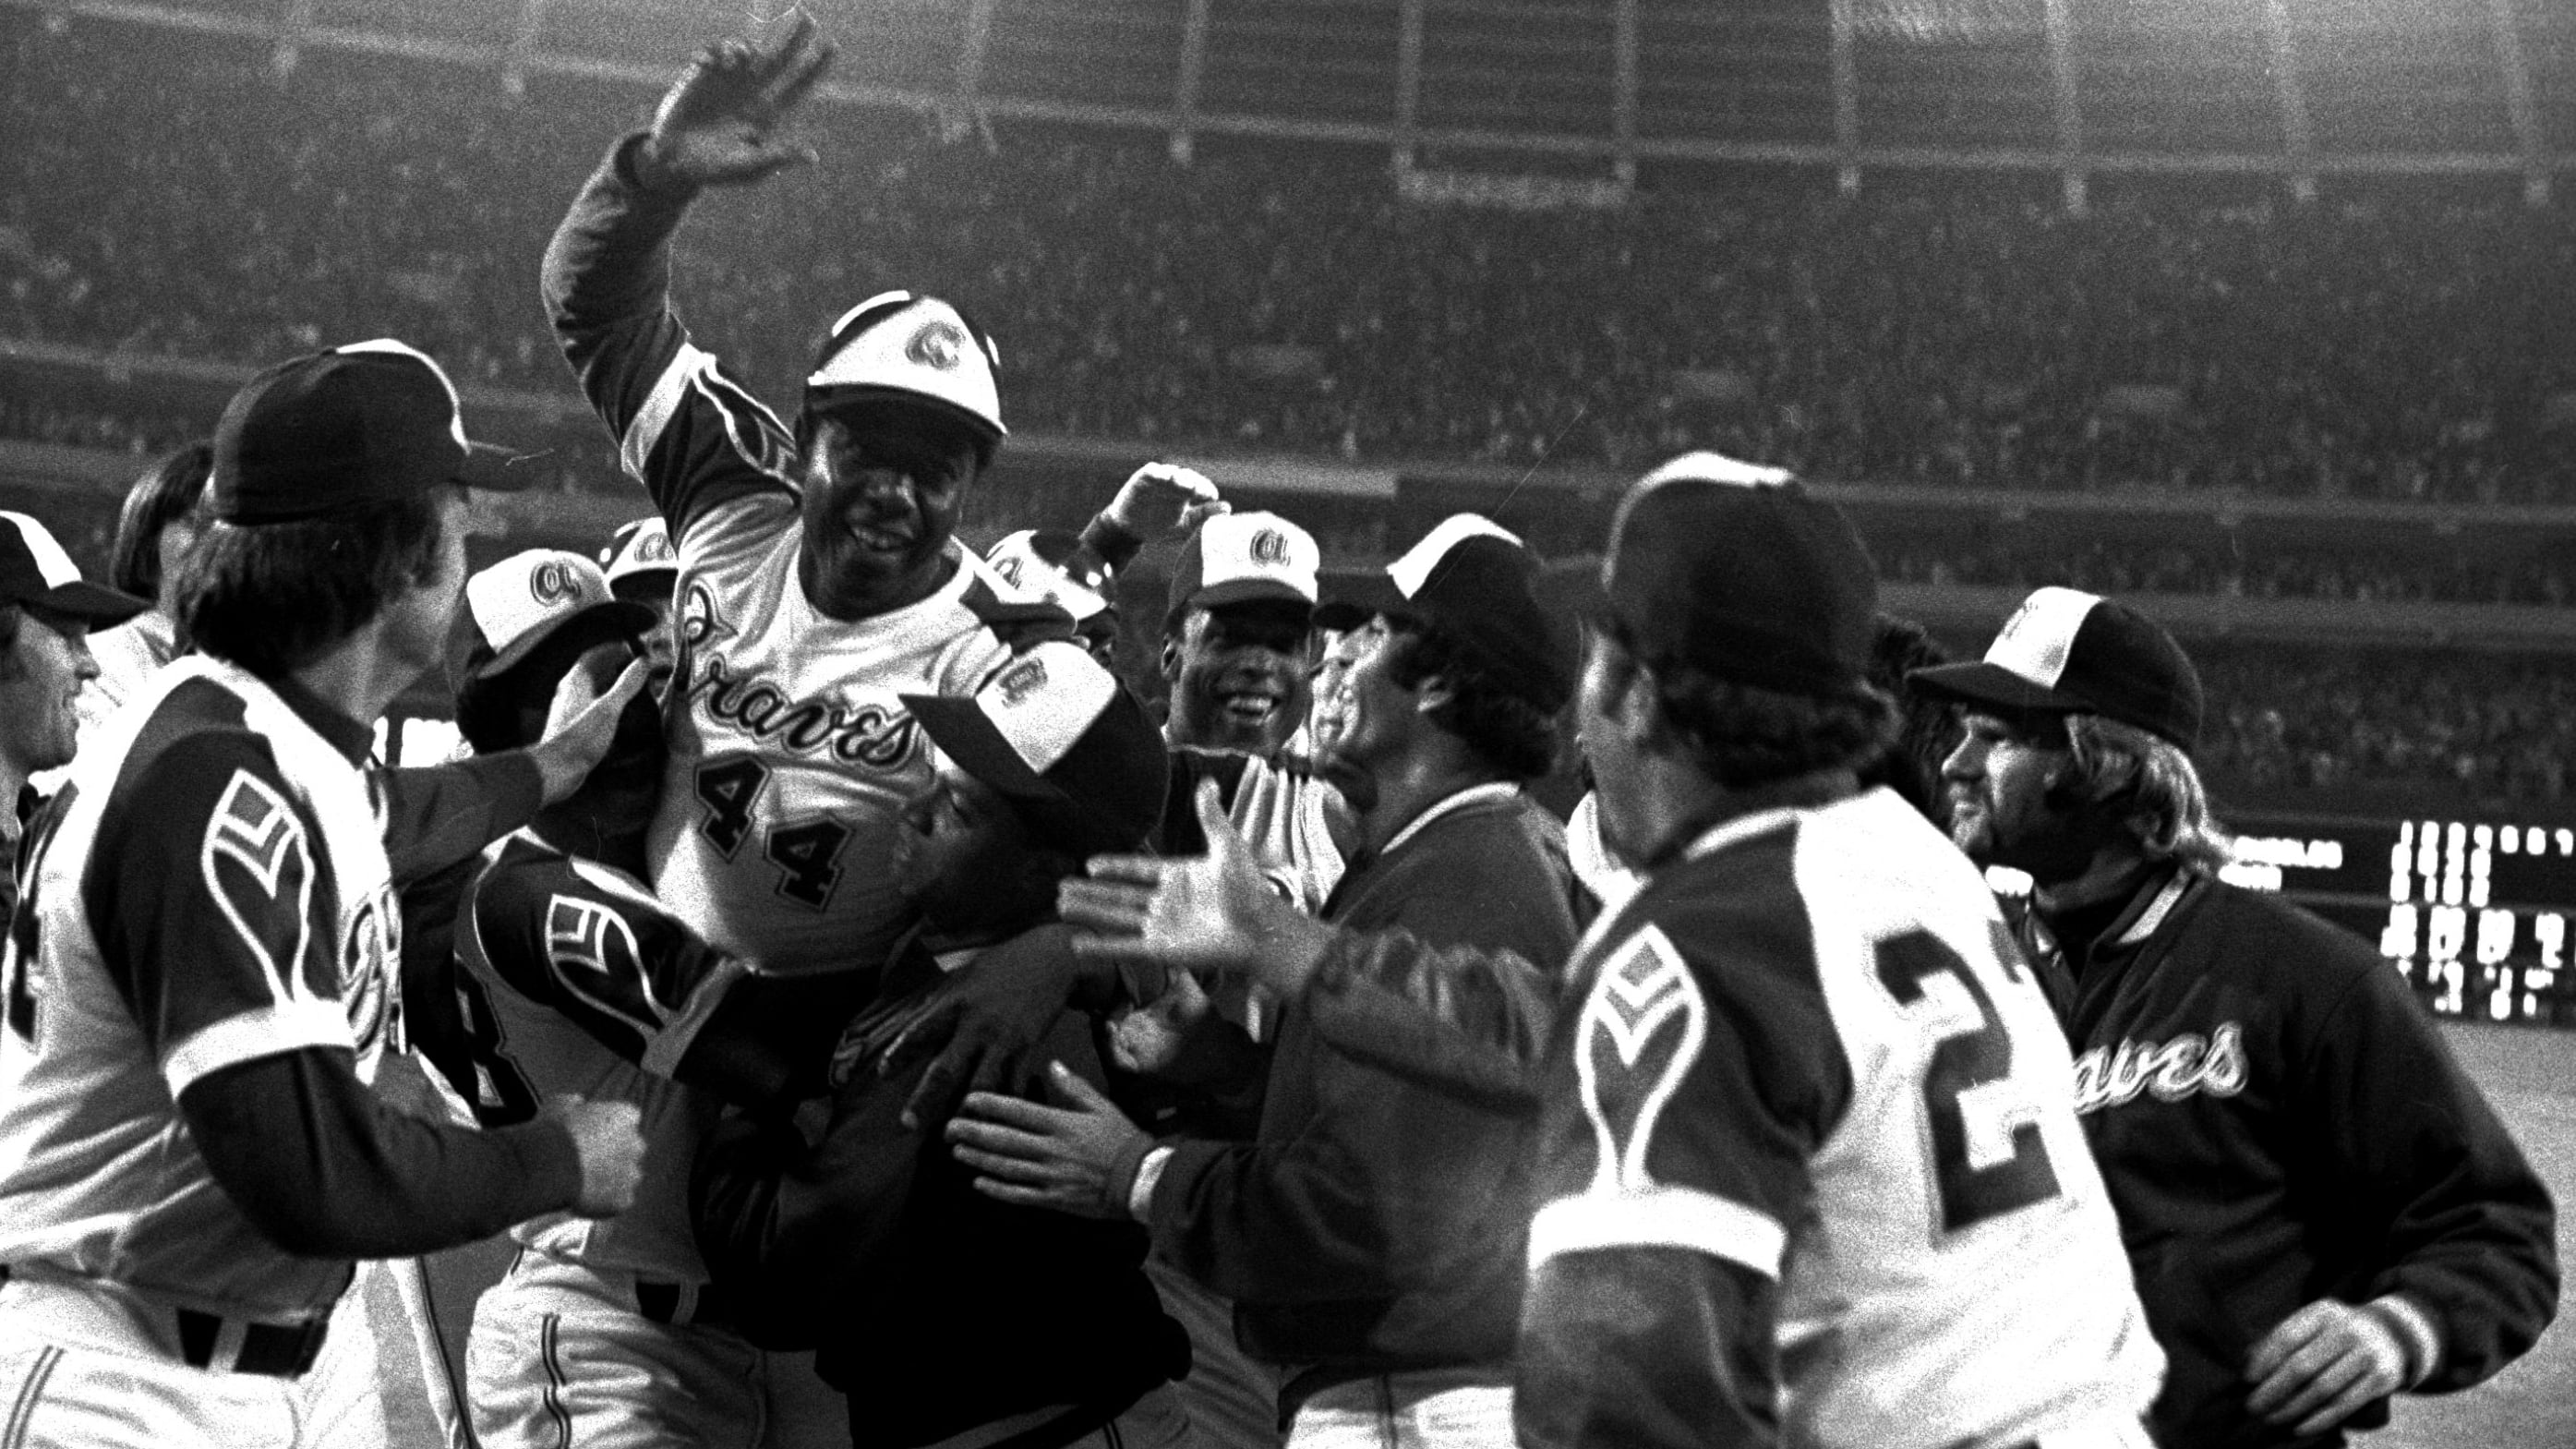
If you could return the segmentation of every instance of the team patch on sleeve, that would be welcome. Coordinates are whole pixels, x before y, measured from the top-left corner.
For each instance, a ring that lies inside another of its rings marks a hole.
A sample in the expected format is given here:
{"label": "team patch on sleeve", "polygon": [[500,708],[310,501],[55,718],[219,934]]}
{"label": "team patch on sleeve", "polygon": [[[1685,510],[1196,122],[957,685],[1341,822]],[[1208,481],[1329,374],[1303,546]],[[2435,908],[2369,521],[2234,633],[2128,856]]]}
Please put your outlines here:
{"label": "team patch on sleeve", "polygon": [[[314,914],[318,875],[306,824],[278,788],[248,771],[236,768],[206,822],[197,853],[202,885],[231,938],[209,942],[199,992],[224,991],[234,1008],[170,1047],[164,1071],[174,1090],[221,1066],[310,1045],[352,1046],[352,1026],[338,1002],[338,954],[333,940],[316,949]],[[219,972],[216,963],[228,958],[249,969]]]}
{"label": "team patch on sleeve", "polygon": [[246,771],[236,770],[207,826],[199,854],[206,887],[244,946],[266,971],[275,998],[282,1002],[310,993],[300,979],[310,942],[314,869],[309,840],[293,809],[275,788]]}
{"label": "team patch on sleeve", "polygon": [[1533,1220],[1529,1252],[1532,1267],[1560,1254],[1624,1247],[1672,1247],[1707,1253],[1776,1279],[1785,1249],[1785,1230],[1772,1216],[1714,1193],[1657,1180],[1648,1166],[1660,1121],[1698,1062],[1708,1036],[1708,1009],[1700,985],[1664,932],[1648,925],[1614,948],[1598,973],[1575,1026],[1573,1049],[1583,1110],[1592,1128],[1596,1151],[1594,1178],[1583,1192],[1548,1203]]}

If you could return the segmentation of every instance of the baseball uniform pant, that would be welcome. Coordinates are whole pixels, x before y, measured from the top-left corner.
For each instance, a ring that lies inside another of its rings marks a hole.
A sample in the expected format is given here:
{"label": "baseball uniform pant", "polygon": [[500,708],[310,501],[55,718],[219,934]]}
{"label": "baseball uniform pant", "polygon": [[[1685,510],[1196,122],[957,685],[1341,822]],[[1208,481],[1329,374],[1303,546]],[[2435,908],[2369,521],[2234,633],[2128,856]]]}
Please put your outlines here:
{"label": "baseball uniform pant", "polygon": [[761,1353],[732,1330],[695,1322],[697,1289],[671,1288],[533,1252],[522,1252],[508,1274],[478,1300],[469,1339],[466,1368],[473,1431],[483,1449],[618,1449],[686,1445],[701,1449],[759,1449],[764,1419]]}
{"label": "baseball uniform pant", "polygon": [[[32,1281],[18,1276],[0,1287],[0,1443],[2,1449],[324,1449],[324,1442],[300,1425],[296,1383],[287,1370],[308,1359],[309,1333],[199,1315],[184,1325],[176,1309],[151,1304],[109,1285],[82,1280]],[[276,1372],[243,1371],[241,1363]]]}
{"label": "baseball uniform pant", "polygon": [[1288,1437],[1288,1449],[1515,1449],[1512,1388],[1493,1382],[1494,1372],[1460,1371],[1410,1371],[1332,1385],[1317,1391],[1300,1406]]}
{"label": "baseball uniform pant", "polygon": [[1175,1385],[1200,1442],[1212,1449],[1279,1449],[1278,1400],[1282,1376],[1277,1369],[1249,1358],[1235,1341],[1231,1301],[1201,1286],[1155,1253],[1147,1256],[1144,1265],[1168,1315],[1183,1326],[1190,1340],[1193,1361],[1189,1374]]}

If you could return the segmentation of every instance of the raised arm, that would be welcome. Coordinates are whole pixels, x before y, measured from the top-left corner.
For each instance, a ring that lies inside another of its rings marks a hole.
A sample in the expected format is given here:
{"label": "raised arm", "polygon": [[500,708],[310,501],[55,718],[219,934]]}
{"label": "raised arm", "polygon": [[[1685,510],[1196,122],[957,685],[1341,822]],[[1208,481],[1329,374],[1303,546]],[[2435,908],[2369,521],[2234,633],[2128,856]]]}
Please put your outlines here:
{"label": "raised arm", "polygon": [[624,469],[644,483],[678,540],[710,508],[749,493],[793,491],[792,440],[782,422],[695,345],[669,306],[669,242],[691,202],[705,186],[751,183],[812,157],[811,149],[777,140],[774,129],[823,75],[833,52],[802,11],[778,37],[761,45],[732,39],[703,51],[665,97],[650,131],[623,137],[584,186],[547,247],[541,289],[558,339],[589,400],[617,442]]}

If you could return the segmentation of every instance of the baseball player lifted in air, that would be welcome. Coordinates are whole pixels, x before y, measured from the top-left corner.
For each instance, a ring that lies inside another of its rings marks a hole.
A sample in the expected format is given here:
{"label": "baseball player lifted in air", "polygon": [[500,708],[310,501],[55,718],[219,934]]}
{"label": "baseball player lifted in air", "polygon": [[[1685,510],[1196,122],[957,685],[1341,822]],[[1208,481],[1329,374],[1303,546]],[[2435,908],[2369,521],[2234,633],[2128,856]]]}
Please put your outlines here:
{"label": "baseball player lifted in air", "polygon": [[[0,1367],[17,1410],[12,1439],[42,1445],[299,1444],[308,1432],[291,1383],[314,1362],[355,1259],[407,1255],[469,1241],[541,1212],[613,1213],[632,1197],[640,1149],[631,1105],[578,1103],[487,1134],[409,1118],[379,1103],[367,1084],[381,1055],[400,1046],[399,927],[379,814],[361,773],[373,719],[439,650],[464,573],[465,482],[488,476],[466,441],[451,384],[427,357],[381,341],[317,353],[266,369],[237,394],[218,425],[208,533],[189,554],[176,593],[179,621],[200,652],[174,663],[84,751],[38,828],[4,961],[7,1022],[0,1034]],[[597,708],[616,709],[641,686],[639,670]]]}
{"label": "baseball player lifted in air", "polygon": [[2550,1194],[2400,977],[2366,942],[2276,897],[2218,879],[2229,852],[2189,754],[2203,722],[2202,683],[2181,645],[2155,621],[2118,601],[2053,586],[2032,593],[1979,660],[1916,673],[1917,686],[1967,709],[1967,735],[1944,765],[1955,840],[1973,861],[2026,871],[2036,887],[2012,915],[2078,1053],[2075,1101],[2117,1206],[2149,1323],[2172,1363],[2150,1421],[2160,1445],[2322,1449],[2387,1421],[2391,1393],[2463,1389],[2499,1371],[2536,1341],[2555,1311],[2558,1275]]}
{"label": "baseball player lifted in air", "polygon": [[1644,883],[1586,933],[1558,991],[1510,958],[1316,926],[1195,861],[1122,864],[1145,892],[1082,948],[1244,968],[1303,1008],[1337,1049],[1475,1094],[1539,1091],[1543,1116],[1514,1401],[1522,1445],[2075,1446],[2144,1449],[2143,1414],[2161,1375],[2103,1186],[2072,1110],[2073,1067],[2044,998],[1976,872],[1896,793],[1856,782],[1893,733],[1889,702],[1866,685],[1876,581],[1868,556],[1840,511],[1772,471],[1692,453],[1641,479],[1616,514],[1576,703],[1606,838]]}
{"label": "baseball player lifted in air", "polygon": [[[886,1447],[1009,1443],[1022,1449],[1196,1445],[1190,1416],[1168,1382],[1191,1368],[1191,1344],[1142,1270],[1148,1239],[1133,1224],[1080,1221],[979,1196],[936,1132],[915,1131],[900,1119],[923,1063],[881,1073],[875,1041],[909,1017],[901,1010],[858,1016],[832,1055],[830,1112],[816,1125],[732,1114],[701,1153],[695,1195],[701,1245],[722,1280],[746,1288],[746,1330],[760,1341],[815,1344],[822,1375],[847,1393],[850,1430],[857,1441]],[[942,754],[942,788],[901,837],[897,877],[939,939],[941,963],[1052,917],[1057,883],[1104,843],[1130,849],[1162,813],[1164,781],[1124,771],[1110,752],[1065,749],[1111,695],[1089,670],[1056,667],[1079,652],[1069,642],[1042,645],[973,699],[913,696],[906,703]],[[1047,1010],[1046,1056],[1097,1089],[1105,1080],[1085,1016]],[[1096,1012],[1124,995],[1118,972],[1102,970],[1076,1004]],[[1009,1087],[1035,1093],[1042,1077],[1035,1062]],[[904,977],[938,982],[939,972],[908,960]],[[959,1365],[959,1345],[973,1345],[972,1364]]]}
{"label": "baseball player lifted in air", "polygon": [[[932,753],[901,695],[971,696],[1038,643],[1071,636],[1065,614],[1002,581],[951,536],[962,505],[1004,435],[992,342],[950,303],[898,291],[867,300],[839,317],[814,361],[792,429],[749,394],[690,339],[667,300],[670,238],[703,188],[756,182],[814,155],[774,131],[825,72],[833,51],[801,12],[769,42],[724,41],[700,56],[666,95],[649,130],[622,138],[576,198],[545,255],[543,288],[561,344],[630,471],[643,482],[678,545],[678,671],[664,703],[669,759],[646,848],[655,893],[713,946],[765,973],[840,978],[854,1002],[874,991],[880,966],[915,921],[890,868],[899,822],[935,788]],[[925,1078],[942,1107],[970,1081],[998,1080],[1016,1043],[968,1029],[933,1064]],[[1025,967],[995,990],[1066,993],[1068,986]],[[838,1397],[814,1392],[805,1414],[844,1434]],[[1149,729],[1131,768],[1159,774],[1166,765]],[[1120,689],[1111,709],[1141,715],[1142,706]]]}

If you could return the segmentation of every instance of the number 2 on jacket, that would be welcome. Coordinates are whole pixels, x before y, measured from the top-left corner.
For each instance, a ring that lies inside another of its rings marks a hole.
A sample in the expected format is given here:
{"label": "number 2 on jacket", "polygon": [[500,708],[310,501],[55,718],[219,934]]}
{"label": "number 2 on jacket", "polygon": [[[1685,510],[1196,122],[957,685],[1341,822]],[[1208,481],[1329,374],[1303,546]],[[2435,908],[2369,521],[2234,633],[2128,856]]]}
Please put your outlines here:
{"label": "number 2 on jacket", "polygon": [[[1904,1015],[1938,1035],[1921,1087],[1932,1149],[1931,1166],[1942,1231],[1951,1234],[2057,1196],[2060,1186],[2036,1122],[2023,1120],[1998,1133],[2019,1095],[2012,1092],[2014,1040],[1972,967],[1947,942],[1919,927],[1875,944],[1876,976]],[[2000,1156],[1991,1150],[2000,1141],[2010,1148]]]}

